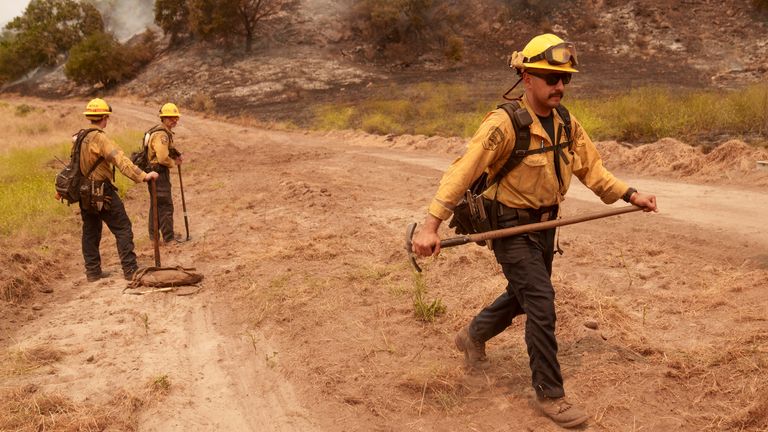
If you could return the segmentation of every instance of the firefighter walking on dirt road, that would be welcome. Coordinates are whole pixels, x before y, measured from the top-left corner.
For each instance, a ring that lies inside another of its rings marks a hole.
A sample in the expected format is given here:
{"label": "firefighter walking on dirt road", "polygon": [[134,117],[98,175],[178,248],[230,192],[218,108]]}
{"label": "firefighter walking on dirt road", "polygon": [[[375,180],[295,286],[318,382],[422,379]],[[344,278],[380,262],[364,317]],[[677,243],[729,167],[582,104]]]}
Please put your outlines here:
{"label": "firefighter walking on dirt road", "polygon": [[[147,147],[147,157],[150,168],[158,173],[159,177],[156,183],[159,229],[165,244],[181,239],[174,232],[174,225],[173,216],[174,210],[170,177],[170,170],[183,163],[182,154],[173,146],[173,129],[178,123],[180,116],[179,108],[174,103],[166,103],[160,108],[159,115],[161,122],[146,132],[149,136]],[[154,210],[150,203],[149,212],[148,227],[150,240],[154,240],[154,231],[153,226]]]}
{"label": "firefighter walking on dirt road", "polygon": [[[520,158],[515,166],[483,192],[484,199],[497,201],[492,216],[498,229],[555,219],[574,175],[608,205],[620,199],[650,211],[657,211],[656,196],[639,192],[613,176],[603,165],[597,149],[581,125],[560,104],[566,86],[577,69],[577,58],[573,45],[552,34],[543,34],[533,38],[522,51],[513,53],[510,66],[516,70],[524,87],[524,93],[514,106],[517,117],[528,121],[513,120],[513,114],[503,107],[488,114],[468,144],[467,151],[448,168],[429,207],[425,223],[413,240],[413,252],[422,256],[437,255],[440,250],[439,225],[450,217],[468,187],[486,170],[492,179],[515,153]],[[485,350],[485,343],[508,327],[516,316],[526,314],[525,335],[537,407],[561,427],[575,427],[587,421],[589,417],[583,408],[566,401],[560,366],[557,357],[558,348],[555,333],[556,316],[551,272],[554,253],[555,229],[493,240],[493,250],[507,280],[506,290],[491,304],[480,311],[468,325],[460,330],[455,338],[456,347],[464,353],[468,369],[484,369],[490,365]],[[521,132],[520,124],[529,127],[524,132],[530,135],[521,148],[516,145],[516,125]]]}
{"label": "firefighter walking on dirt road", "polygon": [[73,141],[81,139],[80,169],[84,176],[83,183],[89,185],[85,189],[81,187],[80,211],[83,223],[82,238],[82,250],[87,280],[92,282],[108,275],[101,268],[101,260],[99,248],[102,234],[102,222],[104,222],[115,237],[123,274],[126,280],[131,280],[138,267],[134,249],[132,225],[114,184],[114,167],[135,182],[148,182],[159,177],[156,172],[146,173],[135,165],[113,141],[108,138],[104,132],[113,109],[103,99],[95,98],[88,103],[84,114],[91,123],[90,129],[82,130],[73,137]]}

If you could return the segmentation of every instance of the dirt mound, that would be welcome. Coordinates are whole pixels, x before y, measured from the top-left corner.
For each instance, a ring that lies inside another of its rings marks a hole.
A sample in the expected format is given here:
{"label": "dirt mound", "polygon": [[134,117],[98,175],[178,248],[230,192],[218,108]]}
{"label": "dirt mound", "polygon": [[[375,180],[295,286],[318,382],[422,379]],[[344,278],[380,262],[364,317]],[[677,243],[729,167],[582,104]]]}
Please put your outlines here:
{"label": "dirt mound", "polygon": [[[696,147],[671,138],[664,138],[654,143],[638,146],[633,146],[613,141],[597,142],[596,145],[607,169],[633,174],[686,180],[696,183],[711,183],[716,182],[725,184],[762,186],[768,184],[768,170],[759,168],[757,161],[768,160],[768,150],[752,146],[740,140],[731,140],[721,144],[706,154],[701,147]],[[324,137],[356,146],[367,147],[375,147],[460,156],[466,148],[467,140],[462,138],[415,135],[376,135],[354,130],[324,132]]]}
{"label": "dirt mound", "polygon": [[397,135],[391,134],[382,136],[355,130],[346,130],[344,131],[330,131],[325,134],[326,137],[353,145],[367,147],[378,147],[402,150],[423,151],[440,154],[459,155],[465,150],[467,144],[467,140],[457,137],[450,137],[415,135]]}
{"label": "dirt mound", "polygon": [[596,143],[606,165],[609,169],[649,176],[656,176],[689,180],[699,183],[717,182],[738,185],[768,185],[768,171],[758,167],[757,161],[768,160],[768,150],[754,147],[739,140],[731,140],[721,144],[707,154],[699,147],[694,147],[671,138],[665,138],[654,143],[635,147],[629,147],[613,141]]}

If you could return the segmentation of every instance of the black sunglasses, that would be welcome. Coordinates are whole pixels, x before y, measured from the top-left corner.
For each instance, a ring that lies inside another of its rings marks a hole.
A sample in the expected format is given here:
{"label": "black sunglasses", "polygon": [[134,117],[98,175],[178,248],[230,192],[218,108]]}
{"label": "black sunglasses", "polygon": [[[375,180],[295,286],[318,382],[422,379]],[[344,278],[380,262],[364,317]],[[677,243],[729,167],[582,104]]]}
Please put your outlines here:
{"label": "black sunglasses", "polygon": [[563,85],[567,85],[571,81],[572,75],[571,73],[535,73],[530,71],[526,72],[531,75],[545,80],[546,84],[552,86],[556,85],[562,79]]}

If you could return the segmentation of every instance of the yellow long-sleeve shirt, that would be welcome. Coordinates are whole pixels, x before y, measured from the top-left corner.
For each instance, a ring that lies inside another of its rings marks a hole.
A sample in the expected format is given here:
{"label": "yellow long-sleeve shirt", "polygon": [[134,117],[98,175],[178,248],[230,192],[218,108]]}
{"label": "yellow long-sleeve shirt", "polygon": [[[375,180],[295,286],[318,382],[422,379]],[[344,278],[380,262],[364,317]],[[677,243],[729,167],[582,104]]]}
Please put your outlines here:
{"label": "yellow long-sleeve shirt", "polygon": [[113,167],[117,167],[124,175],[137,183],[142,182],[146,176],[146,173],[132,163],[130,159],[124,153],[113,141],[108,138],[102,129],[98,129],[88,133],[81,144],[80,163],[80,169],[85,176],[100,156],[104,158],[95,169],[89,177],[91,180],[114,182],[114,172]]}
{"label": "yellow long-sleeve shirt", "polygon": [[150,134],[148,145],[148,159],[151,164],[156,165],[158,164],[163,165],[171,169],[176,166],[174,159],[170,157],[173,146],[172,135],[172,131],[168,129],[162,124],[156,126],[157,130]]}
{"label": "yellow long-sleeve shirt", "polygon": [[[607,204],[615,202],[628,190],[627,184],[616,178],[603,165],[602,160],[594,144],[576,118],[571,115],[572,125],[572,144],[561,152],[568,162],[556,158],[556,151],[527,155],[520,164],[513,169],[500,181],[485,191],[484,195],[492,200],[494,196],[502,203],[510,207],[535,209],[554,205],[563,202],[573,174]],[[429,207],[429,213],[442,220],[449,219],[455,206],[470,185],[486,170],[492,176],[501,169],[514,148],[515,134],[511,119],[503,109],[496,109],[488,114],[468,144],[466,152],[452,163],[442,177],[438,190]],[[531,136],[529,150],[554,145],[524,96],[520,104],[529,111],[533,121],[530,127]],[[558,130],[563,121],[554,110],[554,131]],[[556,159],[560,165],[562,184],[558,181],[555,169]],[[559,142],[566,142],[567,138],[563,131]]]}

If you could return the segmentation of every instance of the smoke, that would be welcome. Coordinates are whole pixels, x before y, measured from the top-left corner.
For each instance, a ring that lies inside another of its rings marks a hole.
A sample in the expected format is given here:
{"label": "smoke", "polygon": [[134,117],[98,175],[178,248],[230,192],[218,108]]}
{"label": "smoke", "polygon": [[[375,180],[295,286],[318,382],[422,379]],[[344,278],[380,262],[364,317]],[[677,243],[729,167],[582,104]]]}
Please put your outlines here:
{"label": "smoke", "polygon": [[93,3],[101,13],[105,23],[106,29],[114,34],[118,40],[124,41],[136,34],[145,31],[148,27],[155,28],[154,21],[154,0],[92,0]]}

